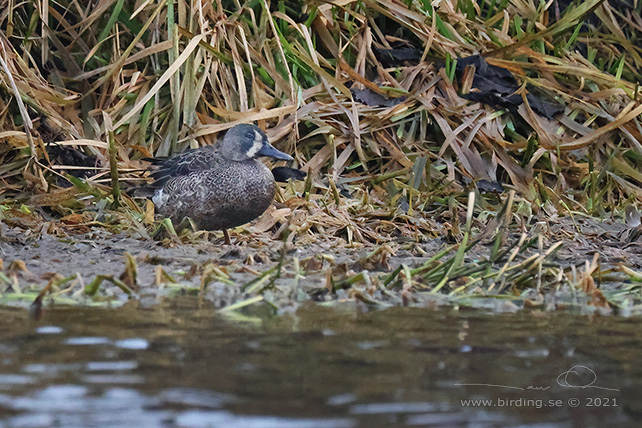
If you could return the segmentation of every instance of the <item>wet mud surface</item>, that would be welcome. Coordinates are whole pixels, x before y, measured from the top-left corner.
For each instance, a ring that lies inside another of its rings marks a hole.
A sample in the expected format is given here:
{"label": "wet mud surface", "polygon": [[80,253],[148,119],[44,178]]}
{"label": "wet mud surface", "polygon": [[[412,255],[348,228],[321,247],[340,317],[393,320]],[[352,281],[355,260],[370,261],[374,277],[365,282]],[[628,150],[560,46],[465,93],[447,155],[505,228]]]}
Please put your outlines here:
{"label": "wet mud surface", "polygon": [[[399,238],[376,244],[349,244],[339,237],[320,237],[315,241],[285,243],[271,239],[269,232],[252,233],[252,229],[233,235],[234,245],[223,245],[221,233],[189,235],[182,243],[172,239],[156,240],[140,236],[134,231],[126,231],[116,234],[98,228],[87,233],[60,237],[45,233],[36,234],[24,229],[2,225],[0,240],[0,253],[6,278],[23,291],[38,291],[54,278],[75,278],[66,282],[60,297],[83,299],[82,289],[98,275],[113,276],[129,283],[134,291],[133,296],[152,304],[168,294],[200,293],[220,308],[247,298],[245,286],[258,282],[254,291],[268,285],[273,289],[264,296],[279,308],[295,307],[305,300],[334,300],[325,291],[331,281],[362,271],[387,274],[402,264],[412,267],[417,266],[450,244],[441,238],[415,242]],[[563,269],[580,268],[598,254],[602,270],[624,265],[633,270],[642,267],[642,259],[636,230],[614,220],[599,221],[589,218],[563,218],[534,226],[547,234],[546,245],[561,240],[563,244],[555,255],[554,261]],[[123,302],[132,298],[107,280],[99,285],[102,295]],[[482,244],[466,255],[468,259],[487,256],[491,246]],[[393,293],[373,296],[395,305],[407,303]],[[622,279],[616,276],[604,283],[603,287],[622,287]],[[131,266],[127,268],[126,255],[131,255],[135,268],[135,279],[131,279]],[[431,296],[430,302],[440,301],[438,296]],[[271,270],[271,274],[262,278],[263,273]],[[274,274],[280,264],[280,274]],[[338,297],[349,298],[347,293]]]}

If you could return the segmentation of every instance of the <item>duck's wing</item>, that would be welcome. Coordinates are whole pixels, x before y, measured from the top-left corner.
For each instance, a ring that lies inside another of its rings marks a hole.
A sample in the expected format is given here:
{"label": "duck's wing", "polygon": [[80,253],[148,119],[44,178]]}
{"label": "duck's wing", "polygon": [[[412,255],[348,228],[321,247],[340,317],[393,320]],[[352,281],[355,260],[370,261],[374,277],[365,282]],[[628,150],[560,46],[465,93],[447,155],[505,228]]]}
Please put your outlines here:
{"label": "duck's wing", "polygon": [[155,158],[149,159],[152,164],[152,171],[150,175],[155,181],[147,186],[153,188],[160,188],[171,178],[188,175],[194,172],[209,170],[214,164],[220,160],[218,150],[213,146],[205,146],[197,149],[190,149],[170,158]]}

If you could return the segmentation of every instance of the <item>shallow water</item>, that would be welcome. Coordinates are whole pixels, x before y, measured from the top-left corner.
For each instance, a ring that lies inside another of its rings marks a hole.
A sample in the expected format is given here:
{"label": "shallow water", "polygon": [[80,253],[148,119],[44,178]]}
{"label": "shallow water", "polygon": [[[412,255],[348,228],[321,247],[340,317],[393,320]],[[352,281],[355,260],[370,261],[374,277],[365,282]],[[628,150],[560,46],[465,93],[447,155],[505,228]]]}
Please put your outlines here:
{"label": "shallow water", "polygon": [[590,317],[560,313],[521,312],[516,314],[491,314],[475,310],[397,308],[379,312],[306,306],[295,314],[256,323],[236,323],[219,316],[211,306],[190,298],[180,298],[150,309],[50,308],[40,321],[32,321],[24,309],[6,308],[0,310],[4,322],[0,328],[0,427],[283,427],[287,428],[407,426],[446,427],[500,427],[509,426],[560,427],[640,426],[642,418],[642,338],[639,318]]}

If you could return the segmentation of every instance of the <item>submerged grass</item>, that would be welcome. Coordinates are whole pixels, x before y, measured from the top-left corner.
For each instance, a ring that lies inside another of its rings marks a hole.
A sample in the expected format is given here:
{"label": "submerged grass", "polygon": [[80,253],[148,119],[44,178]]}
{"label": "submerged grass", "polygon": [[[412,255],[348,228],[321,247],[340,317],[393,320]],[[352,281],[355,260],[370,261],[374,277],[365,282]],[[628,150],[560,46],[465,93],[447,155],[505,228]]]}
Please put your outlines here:
{"label": "submerged grass", "polygon": [[[0,192],[3,224],[64,237],[101,227],[116,231],[127,229],[148,237],[156,226],[152,204],[133,200],[126,190],[143,180],[144,157],[167,155],[214,142],[220,133],[240,122],[256,121],[279,147],[295,156],[294,165],[309,173],[305,183],[290,183],[280,190],[276,206],[251,229],[284,242],[284,247],[303,246],[333,237],[350,246],[377,246],[369,259],[377,269],[328,273],[325,289],[329,294],[351,289],[359,301],[409,303],[420,293],[444,294],[456,299],[499,294],[515,296],[532,289],[539,293],[570,286],[592,296],[596,307],[616,307],[638,291],[634,287],[600,299],[588,282],[602,271],[592,263],[572,271],[556,265],[555,252],[561,245],[552,232],[557,216],[619,216],[627,206],[635,209],[642,198],[642,105],[639,85],[642,67],[640,7],[602,1],[536,3],[521,1],[442,1],[350,0],[329,2],[279,1],[149,2],[116,0],[84,5],[65,1],[55,3],[5,2],[0,17]],[[278,289],[291,262],[297,282],[307,274],[285,251],[275,267],[270,266],[242,288],[251,303]],[[424,262],[385,269],[389,243],[423,243],[440,236],[447,245],[430,254],[415,245]],[[498,66],[515,77],[515,86],[499,84],[492,72],[486,85],[479,80],[487,66]],[[213,267],[201,279],[202,292],[225,276]],[[163,222],[171,246],[182,241],[171,223]],[[122,281],[108,274],[90,281],[91,291],[98,294],[101,280]],[[481,53],[486,63],[464,66],[464,58]],[[634,272],[639,266],[620,267],[619,273]],[[0,282],[12,281],[4,272]],[[134,291],[131,283],[120,288]],[[369,292],[357,291],[362,283]]]}

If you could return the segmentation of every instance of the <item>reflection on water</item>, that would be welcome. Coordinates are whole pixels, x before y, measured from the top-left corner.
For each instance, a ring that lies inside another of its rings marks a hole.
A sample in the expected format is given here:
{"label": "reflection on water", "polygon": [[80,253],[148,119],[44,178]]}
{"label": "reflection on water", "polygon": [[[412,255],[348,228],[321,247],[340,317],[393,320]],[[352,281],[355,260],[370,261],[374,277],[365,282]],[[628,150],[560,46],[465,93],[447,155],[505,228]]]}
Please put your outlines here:
{"label": "reflection on water", "polygon": [[638,320],[612,317],[596,318],[558,313],[488,314],[480,311],[397,309],[364,313],[353,308],[340,310],[309,305],[295,315],[266,320],[261,324],[236,324],[219,317],[209,305],[185,297],[152,309],[122,308],[116,310],[69,308],[49,309],[40,322],[30,320],[26,310],[11,308],[0,309],[4,322],[0,327],[0,427],[293,427],[376,427],[380,426],[499,427],[509,426],[562,427],[639,426],[642,414],[639,398],[642,387],[642,341]]}

